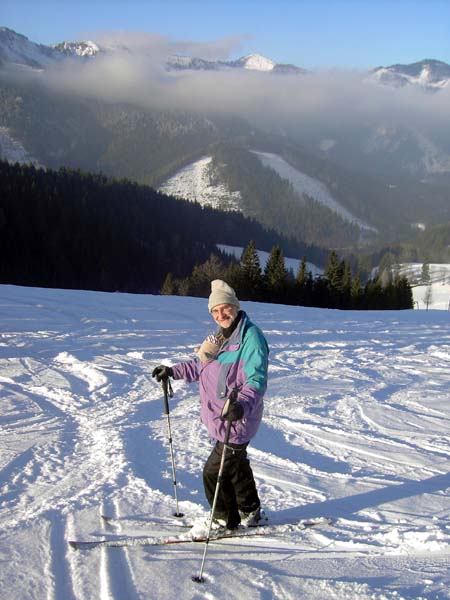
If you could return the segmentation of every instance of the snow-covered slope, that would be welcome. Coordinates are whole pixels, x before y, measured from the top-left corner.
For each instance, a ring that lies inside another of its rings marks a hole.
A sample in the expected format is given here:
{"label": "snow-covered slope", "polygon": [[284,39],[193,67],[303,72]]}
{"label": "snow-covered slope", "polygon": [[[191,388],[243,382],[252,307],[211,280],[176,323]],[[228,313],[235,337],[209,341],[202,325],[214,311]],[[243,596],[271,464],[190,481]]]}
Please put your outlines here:
{"label": "snow-covered slope", "polygon": [[40,69],[45,67],[57,60],[58,52],[52,48],[44,45],[36,44],[23,35],[17,33],[5,27],[0,27],[0,65],[5,64],[22,66]]}
{"label": "snow-covered slope", "polygon": [[157,190],[166,194],[196,202],[203,205],[224,210],[240,210],[239,203],[241,196],[240,192],[231,192],[223,182],[214,182],[214,176],[211,170],[212,157],[202,157],[202,158],[188,165],[182,169],[160,186]]}
{"label": "snow-covered slope", "polygon": [[362,229],[376,231],[375,229],[353,215],[333,198],[326,185],[316,179],[309,176],[293,167],[278,155],[271,153],[254,151],[264,165],[268,166],[274,170],[283,178],[289,181],[300,195],[304,194],[309,196],[319,203],[323,204],[338,214],[344,219],[356,224]]}
{"label": "snow-covered slope", "polygon": [[44,69],[58,61],[64,58],[70,57],[83,58],[95,56],[100,50],[98,46],[93,42],[89,41],[83,42],[64,42],[52,46],[48,46],[32,42],[25,36],[5,27],[0,27],[0,65],[7,66],[31,68],[35,70]]}
{"label": "snow-covered slope", "polygon": [[13,138],[8,128],[4,127],[0,127],[0,159],[5,160],[11,163],[27,164],[31,164],[37,167],[42,167],[38,159],[34,157],[26,150],[21,142]]}
{"label": "snow-covered slope", "polygon": [[69,56],[92,57],[96,55],[100,52],[99,46],[95,43],[91,41],[86,41],[84,42],[64,42],[57,44],[53,46],[57,51],[61,53]]}
{"label": "snow-covered slope", "polygon": [[371,75],[371,79],[376,82],[397,87],[403,87],[409,85],[417,86],[434,91],[445,88],[450,85],[450,65],[440,61],[427,59],[416,63],[406,65],[402,64],[393,65],[388,67],[380,67],[372,71]]}
{"label": "snow-covered slope", "polygon": [[[192,358],[196,346],[213,328],[204,299],[33,289],[2,285],[0,289],[0,527],[0,589],[7,600],[155,599],[160,600],[215,598],[338,600],[434,600],[450,598],[450,506],[448,377],[450,361],[450,320],[444,311],[350,312],[247,303],[242,306],[264,330],[271,348],[269,381],[263,424],[249,451],[262,501],[268,513],[292,520],[324,515],[334,518],[334,526],[283,535],[209,544],[203,587],[190,580],[199,570],[204,546],[135,547],[86,552],[69,549],[68,538],[114,538],[119,535],[167,535],[170,529],[146,523],[146,515],[170,515],[175,508],[161,387],[150,376],[153,365]],[[169,402],[180,506],[187,515],[206,514],[200,471],[212,445],[198,419],[197,386],[174,381],[174,397]],[[102,523],[101,512],[123,517],[115,526]],[[126,519],[133,514],[141,525]]]}
{"label": "snow-covered slope", "polygon": [[[203,157],[197,161],[186,166],[164,183],[158,190],[164,193],[215,207],[231,210],[240,210],[240,202],[241,196],[240,192],[230,192],[222,182],[214,182],[214,175],[211,171],[211,157]],[[278,155],[271,153],[254,151],[261,161],[263,165],[271,168],[283,178],[288,180],[300,196],[305,194],[334,211],[346,220],[356,224],[363,230],[377,231],[372,227],[354,216],[334,199],[325,185],[321,182],[294,168]]]}
{"label": "snow-covered slope", "polygon": [[252,70],[267,71],[273,71],[277,63],[259,54],[251,54],[239,59],[244,68]]}

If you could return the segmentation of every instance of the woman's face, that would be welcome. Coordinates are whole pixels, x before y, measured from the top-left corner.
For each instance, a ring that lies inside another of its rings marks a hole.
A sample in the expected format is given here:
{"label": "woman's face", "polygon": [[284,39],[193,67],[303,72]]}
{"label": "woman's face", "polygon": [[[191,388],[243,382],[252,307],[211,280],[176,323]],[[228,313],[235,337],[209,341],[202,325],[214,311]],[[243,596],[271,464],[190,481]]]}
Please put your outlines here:
{"label": "woman's face", "polygon": [[220,327],[225,328],[229,328],[237,316],[238,312],[238,307],[234,305],[230,304],[221,304],[214,307],[211,311],[214,320]]}

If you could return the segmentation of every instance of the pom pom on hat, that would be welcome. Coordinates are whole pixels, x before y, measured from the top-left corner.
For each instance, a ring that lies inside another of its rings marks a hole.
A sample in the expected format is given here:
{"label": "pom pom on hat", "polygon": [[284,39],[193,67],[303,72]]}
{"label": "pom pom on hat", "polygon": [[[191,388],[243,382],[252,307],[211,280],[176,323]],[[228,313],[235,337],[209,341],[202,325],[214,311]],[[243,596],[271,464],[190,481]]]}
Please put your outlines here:
{"label": "pom pom on hat", "polygon": [[208,306],[208,310],[211,312],[214,307],[221,304],[229,304],[239,307],[240,306],[235,291],[224,281],[217,279],[211,282],[211,293],[209,297]]}

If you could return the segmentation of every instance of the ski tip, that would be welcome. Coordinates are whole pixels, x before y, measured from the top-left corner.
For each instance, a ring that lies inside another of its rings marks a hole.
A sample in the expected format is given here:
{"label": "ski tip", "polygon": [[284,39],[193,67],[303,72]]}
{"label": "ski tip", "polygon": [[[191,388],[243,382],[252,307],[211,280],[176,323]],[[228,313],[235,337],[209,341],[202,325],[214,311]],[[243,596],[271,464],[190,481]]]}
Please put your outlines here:
{"label": "ski tip", "polygon": [[69,539],[68,543],[70,547],[74,549],[78,549],[78,545],[76,541],[70,540]]}
{"label": "ski tip", "polygon": [[193,582],[200,583],[204,583],[205,581],[203,577],[199,575],[193,575],[191,578]]}

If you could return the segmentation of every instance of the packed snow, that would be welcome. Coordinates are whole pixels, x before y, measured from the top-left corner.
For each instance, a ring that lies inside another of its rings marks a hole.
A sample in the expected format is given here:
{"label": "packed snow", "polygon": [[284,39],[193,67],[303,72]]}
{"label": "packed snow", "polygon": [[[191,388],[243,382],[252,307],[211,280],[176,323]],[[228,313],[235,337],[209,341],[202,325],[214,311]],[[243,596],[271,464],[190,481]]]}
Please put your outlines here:
{"label": "packed snow", "polygon": [[[205,599],[410,600],[450,598],[450,523],[449,422],[450,319],[447,311],[350,312],[245,302],[241,305],[264,331],[270,346],[270,369],[263,424],[249,451],[263,505],[270,516],[292,521],[319,516],[332,517],[333,524],[303,531],[245,539],[213,541],[208,546],[203,585],[190,578],[199,572],[203,544],[74,550],[68,546],[68,539],[113,539],[122,535],[169,536],[177,527],[151,524],[149,518],[173,514],[175,506],[166,421],[160,385],[151,378],[152,367],[192,358],[196,347],[214,328],[204,299],[40,289],[0,285],[0,313],[0,589],[7,600]],[[180,508],[188,517],[207,513],[200,472],[212,445],[199,421],[197,386],[176,381],[170,411]],[[120,518],[115,524],[102,523],[102,512]]]}

